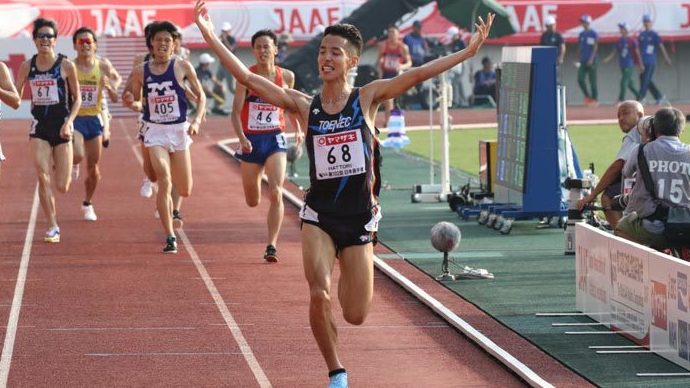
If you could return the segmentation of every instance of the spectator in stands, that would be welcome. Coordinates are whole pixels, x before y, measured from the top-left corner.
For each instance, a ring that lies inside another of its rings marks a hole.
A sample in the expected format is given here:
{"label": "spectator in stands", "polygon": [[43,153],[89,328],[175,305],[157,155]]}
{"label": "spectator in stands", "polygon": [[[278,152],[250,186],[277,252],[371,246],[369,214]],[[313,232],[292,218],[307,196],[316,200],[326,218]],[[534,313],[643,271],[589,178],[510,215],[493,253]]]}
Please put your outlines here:
{"label": "spectator in stands", "polygon": [[[644,110],[642,105],[633,99],[619,103],[617,112],[619,127],[625,135],[623,138],[621,146],[615,159],[603,174],[595,188],[586,196],[578,201],[578,209],[583,210],[584,206],[594,201],[601,192],[601,205],[606,208],[610,208],[613,202],[613,198],[621,193],[622,189],[622,173],[624,165],[630,158],[632,154],[632,150],[640,143],[640,134],[637,128],[637,124],[644,115]],[[622,215],[621,211],[606,210],[605,215],[611,229],[615,229],[618,222]]]}
{"label": "spectator in stands", "polygon": [[561,34],[555,29],[556,25],[556,20],[554,16],[550,15],[546,17],[544,22],[546,31],[540,36],[540,45],[545,46],[551,46],[556,47],[558,51],[557,56],[557,76],[560,83],[560,67],[563,63],[566,51],[566,47],[565,42]]}
{"label": "spectator in stands", "polygon": [[290,33],[286,31],[278,36],[278,44],[277,46],[278,52],[276,56],[276,60],[275,62],[277,66],[283,63],[287,56],[289,47],[293,40],[293,39]]}
{"label": "spectator in stands", "polygon": [[425,58],[429,55],[429,48],[428,43],[421,33],[422,27],[421,21],[417,20],[413,22],[412,31],[404,37],[403,42],[408,48],[412,63],[412,67],[416,67],[421,65],[425,62]]}
{"label": "spectator in stands", "polygon": [[617,53],[622,75],[620,85],[618,100],[620,103],[624,100],[626,88],[632,92],[636,100],[639,100],[639,91],[634,87],[633,76],[636,63],[643,69],[638,45],[636,40],[629,36],[627,24],[623,22],[618,24],[619,29],[621,36],[618,40],[614,49],[602,62],[608,63]]}
{"label": "spectator in stands", "polygon": [[484,104],[495,105],[496,95],[496,72],[493,63],[489,57],[484,57],[482,60],[482,69],[476,72],[474,75],[473,105],[480,105]]}
{"label": "spectator in stands", "polygon": [[[464,71],[463,63],[460,63],[449,70],[449,77],[452,87],[452,96],[453,106],[456,107],[466,105],[466,99],[462,80]],[[466,44],[462,37],[461,31],[457,27],[453,26],[446,31],[446,40],[448,43],[448,48],[449,54],[463,50],[466,46]]]}
{"label": "spectator in stands", "polygon": [[[590,26],[592,19],[590,15],[582,15],[580,19],[583,29],[579,36],[578,53],[579,51],[579,61],[576,65],[578,68],[578,83],[584,95],[584,104],[588,106],[598,106],[597,71],[598,34]],[[591,89],[591,94],[586,84],[586,79],[588,77]]]}
{"label": "spectator in stands", "polygon": [[643,66],[643,70],[640,76],[640,102],[644,99],[648,90],[652,93],[657,105],[663,104],[665,96],[660,92],[652,80],[656,65],[657,49],[659,49],[668,65],[672,64],[671,60],[660,37],[656,31],[652,30],[652,20],[650,15],[643,15],[643,22],[644,30],[640,33],[638,37]]}
{"label": "spectator in stands", "polygon": [[[399,30],[397,26],[393,25],[388,27],[386,39],[379,44],[377,61],[379,78],[384,79],[388,79],[396,77],[403,71],[411,67],[411,61],[409,51],[407,47],[399,38]],[[385,111],[384,127],[386,127],[390,117],[390,113],[394,105],[394,100],[388,100],[383,103]]]}
{"label": "spectator in stands", "polygon": [[214,102],[214,106],[211,110],[211,113],[223,115],[228,115],[229,113],[222,109],[222,106],[225,102],[225,89],[223,83],[214,76],[211,70],[211,64],[215,62],[215,58],[207,53],[202,53],[199,58],[199,65],[196,69],[196,73],[207,99],[212,99]]}
{"label": "spectator in stands", "polygon": [[459,28],[455,26],[450,26],[446,33],[446,39],[449,43],[448,42],[449,48],[451,53],[454,52],[460,51],[466,48],[466,43],[463,37],[462,32]]}
{"label": "spectator in stands", "polygon": [[[636,182],[632,189],[626,211],[626,216],[621,219],[615,231],[615,235],[658,249],[667,249],[667,243],[663,234],[665,227],[664,221],[668,207],[683,207],[690,208],[690,175],[687,170],[690,166],[690,146],[681,142],[679,137],[686,123],[684,114],[676,108],[662,108],[655,113],[652,126],[657,139],[647,144],[643,150],[649,169],[652,181],[656,187],[648,188],[645,183],[640,177],[637,157],[639,146],[631,149],[631,156],[626,163],[623,171],[626,176],[638,171]],[[654,200],[649,193],[649,189],[654,190],[659,201]]]}
{"label": "spectator in stands", "polygon": [[[221,26],[221,33],[219,37],[224,46],[229,50],[234,53],[236,49],[236,45],[237,43],[235,38],[232,34],[232,25],[228,22],[224,22]],[[225,81],[229,92],[234,94],[235,90],[235,81],[231,74],[227,70],[224,66],[219,66],[217,73],[217,79],[222,82]]]}

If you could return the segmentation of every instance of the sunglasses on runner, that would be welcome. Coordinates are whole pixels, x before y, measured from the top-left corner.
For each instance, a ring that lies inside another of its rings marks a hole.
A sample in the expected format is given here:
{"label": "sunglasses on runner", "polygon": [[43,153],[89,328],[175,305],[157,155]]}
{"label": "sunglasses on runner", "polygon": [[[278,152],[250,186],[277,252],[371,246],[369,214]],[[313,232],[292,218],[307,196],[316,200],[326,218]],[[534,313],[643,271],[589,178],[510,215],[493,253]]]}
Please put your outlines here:
{"label": "sunglasses on runner", "polygon": [[87,38],[77,39],[77,44],[80,45],[86,44],[91,45],[94,43],[94,40]]}
{"label": "sunglasses on runner", "polygon": [[37,39],[51,39],[56,37],[56,35],[50,33],[40,32],[42,33],[37,33],[36,38]]}

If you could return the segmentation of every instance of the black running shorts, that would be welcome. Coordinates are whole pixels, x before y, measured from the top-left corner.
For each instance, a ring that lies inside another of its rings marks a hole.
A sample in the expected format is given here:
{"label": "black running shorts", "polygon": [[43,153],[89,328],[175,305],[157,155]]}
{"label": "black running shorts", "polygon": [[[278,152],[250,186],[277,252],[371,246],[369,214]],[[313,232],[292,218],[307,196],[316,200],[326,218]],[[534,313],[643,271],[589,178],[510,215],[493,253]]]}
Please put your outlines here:
{"label": "black running shorts", "polygon": [[376,215],[369,212],[361,214],[353,215],[327,215],[319,214],[318,221],[309,220],[303,218],[301,222],[317,226],[330,236],[334,243],[337,253],[348,246],[365,245],[371,243],[376,243],[376,231],[370,231],[365,227],[372,222],[377,223],[375,219]]}

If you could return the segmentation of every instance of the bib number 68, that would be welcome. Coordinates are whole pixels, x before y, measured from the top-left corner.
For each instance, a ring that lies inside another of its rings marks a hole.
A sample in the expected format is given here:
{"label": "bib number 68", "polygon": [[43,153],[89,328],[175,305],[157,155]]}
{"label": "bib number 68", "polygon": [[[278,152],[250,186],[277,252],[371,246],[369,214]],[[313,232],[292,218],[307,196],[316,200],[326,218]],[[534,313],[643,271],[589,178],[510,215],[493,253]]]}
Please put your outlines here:
{"label": "bib number 68", "polygon": [[[349,162],[351,159],[350,149],[348,145],[346,144],[341,147],[340,146],[341,154],[341,160],[345,162]],[[331,147],[331,148],[328,153],[327,159],[329,164],[333,165],[337,162],[337,158],[333,153],[336,148],[337,147]]]}

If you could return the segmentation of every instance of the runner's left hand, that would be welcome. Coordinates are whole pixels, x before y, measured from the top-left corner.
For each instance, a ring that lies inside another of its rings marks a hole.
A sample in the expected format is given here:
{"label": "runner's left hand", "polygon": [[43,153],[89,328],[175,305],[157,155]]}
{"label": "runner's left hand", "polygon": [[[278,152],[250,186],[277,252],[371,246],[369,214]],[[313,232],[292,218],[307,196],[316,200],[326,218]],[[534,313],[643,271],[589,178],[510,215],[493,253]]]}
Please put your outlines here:
{"label": "runner's left hand", "polygon": [[108,147],[111,135],[109,130],[104,130],[102,135],[102,139],[101,139],[103,147]]}
{"label": "runner's left hand", "polygon": [[187,132],[190,136],[194,136],[198,134],[199,132],[199,123],[195,122],[192,122],[189,127]]}
{"label": "runner's left hand", "polygon": [[208,11],[205,6],[205,2],[201,0],[197,0],[195,7],[195,22],[202,33],[210,34],[214,34],[214,27],[212,22],[208,14]]}
{"label": "runner's left hand", "polygon": [[485,22],[480,15],[478,18],[478,22],[475,23],[475,32],[472,36],[468,45],[467,49],[470,49],[470,51],[475,53],[479,51],[484,42],[488,37],[495,17],[495,13],[489,13]]}
{"label": "runner's left hand", "polygon": [[103,75],[101,78],[101,82],[103,86],[103,88],[109,91],[113,91],[112,88],[112,86],[110,82],[110,78],[106,75]]}

